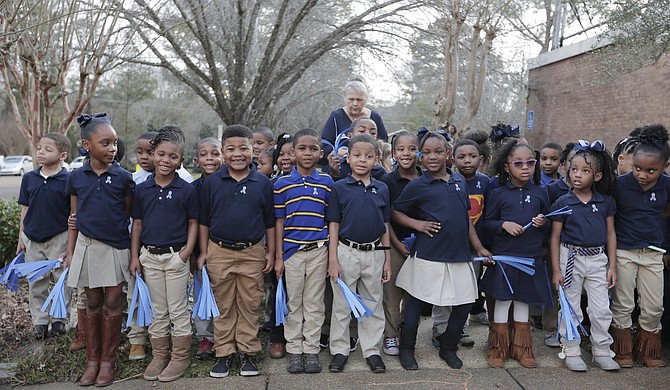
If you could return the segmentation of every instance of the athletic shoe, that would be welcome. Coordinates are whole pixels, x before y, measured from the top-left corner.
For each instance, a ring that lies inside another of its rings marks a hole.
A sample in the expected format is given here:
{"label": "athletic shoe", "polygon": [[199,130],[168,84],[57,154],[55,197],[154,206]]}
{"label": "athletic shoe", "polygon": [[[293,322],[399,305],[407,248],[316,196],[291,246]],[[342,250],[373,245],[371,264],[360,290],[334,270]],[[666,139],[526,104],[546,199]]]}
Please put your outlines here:
{"label": "athletic shoe", "polygon": [[383,348],[383,352],[387,355],[391,356],[395,356],[399,355],[399,339],[396,337],[387,337],[384,339]]}

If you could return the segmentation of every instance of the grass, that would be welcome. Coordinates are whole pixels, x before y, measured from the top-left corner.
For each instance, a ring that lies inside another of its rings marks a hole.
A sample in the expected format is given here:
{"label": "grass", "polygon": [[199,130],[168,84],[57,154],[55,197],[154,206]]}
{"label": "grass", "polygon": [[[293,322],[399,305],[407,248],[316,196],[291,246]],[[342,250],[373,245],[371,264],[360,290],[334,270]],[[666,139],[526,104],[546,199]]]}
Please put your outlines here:
{"label": "grass", "polygon": [[[17,365],[15,375],[9,383],[13,386],[21,386],[59,382],[76,382],[83,373],[86,363],[86,355],[85,350],[70,352],[67,348],[72,341],[73,331],[71,330],[65,335],[37,342],[32,336],[26,336],[25,343],[33,343],[36,347],[32,352],[13,359]],[[130,346],[126,335],[122,333],[117,358],[117,367],[116,380],[140,378],[151,359],[151,348],[147,343],[147,359],[131,361],[127,358]],[[198,347],[195,336],[191,349],[191,365],[186,371],[183,377],[208,377],[210,370],[215,363],[215,359],[201,360],[194,358]],[[265,354],[264,350],[257,355],[258,369],[262,371]],[[260,332],[261,345],[266,345],[269,335],[265,332]],[[239,368],[235,365],[231,371],[231,375],[239,375]]]}

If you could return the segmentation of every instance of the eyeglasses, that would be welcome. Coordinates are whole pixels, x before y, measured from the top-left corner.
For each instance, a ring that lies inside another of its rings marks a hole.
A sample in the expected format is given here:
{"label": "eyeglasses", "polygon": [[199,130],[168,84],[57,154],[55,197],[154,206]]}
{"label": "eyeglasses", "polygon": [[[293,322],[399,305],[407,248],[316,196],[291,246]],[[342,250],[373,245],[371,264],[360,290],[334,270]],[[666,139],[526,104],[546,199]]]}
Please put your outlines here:
{"label": "eyeglasses", "polygon": [[534,159],[530,159],[528,160],[518,160],[512,161],[508,164],[512,164],[515,168],[519,169],[523,168],[524,165],[526,165],[530,168],[536,167],[535,166],[538,160]]}

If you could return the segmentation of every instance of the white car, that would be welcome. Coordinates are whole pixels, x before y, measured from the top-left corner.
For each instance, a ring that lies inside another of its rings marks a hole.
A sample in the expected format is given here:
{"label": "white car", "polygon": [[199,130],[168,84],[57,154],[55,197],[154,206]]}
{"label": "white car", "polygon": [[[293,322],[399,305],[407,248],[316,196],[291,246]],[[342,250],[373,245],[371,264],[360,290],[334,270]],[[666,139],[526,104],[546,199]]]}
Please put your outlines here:
{"label": "white car", "polygon": [[32,156],[22,155],[20,156],[7,156],[4,160],[4,167],[0,171],[0,175],[18,175],[22,176],[26,173],[34,169],[33,164]]}
{"label": "white car", "polygon": [[83,166],[84,160],[85,162],[85,157],[81,156],[76,158],[69,164],[69,171],[71,172]]}

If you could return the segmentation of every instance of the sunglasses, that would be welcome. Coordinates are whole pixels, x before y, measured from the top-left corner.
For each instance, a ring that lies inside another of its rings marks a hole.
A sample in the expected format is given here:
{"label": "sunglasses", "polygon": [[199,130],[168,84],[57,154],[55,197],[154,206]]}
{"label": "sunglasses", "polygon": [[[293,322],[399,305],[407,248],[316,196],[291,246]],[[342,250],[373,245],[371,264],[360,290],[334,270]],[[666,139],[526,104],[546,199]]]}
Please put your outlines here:
{"label": "sunglasses", "polygon": [[537,160],[535,159],[531,159],[527,160],[517,160],[507,163],[513,165],[515,168],[520,169],[525,165],[531,168],[535,167]]}

